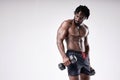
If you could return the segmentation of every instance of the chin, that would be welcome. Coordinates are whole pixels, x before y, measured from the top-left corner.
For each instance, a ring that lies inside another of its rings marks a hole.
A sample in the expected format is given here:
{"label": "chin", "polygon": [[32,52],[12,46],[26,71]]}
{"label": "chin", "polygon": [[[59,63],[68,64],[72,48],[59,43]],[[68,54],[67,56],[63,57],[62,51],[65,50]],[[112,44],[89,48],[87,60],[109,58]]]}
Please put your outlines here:
{"label": "chin", "polygon": [[77,25],[80,25],[82,23],[80,22],[76,22]]}

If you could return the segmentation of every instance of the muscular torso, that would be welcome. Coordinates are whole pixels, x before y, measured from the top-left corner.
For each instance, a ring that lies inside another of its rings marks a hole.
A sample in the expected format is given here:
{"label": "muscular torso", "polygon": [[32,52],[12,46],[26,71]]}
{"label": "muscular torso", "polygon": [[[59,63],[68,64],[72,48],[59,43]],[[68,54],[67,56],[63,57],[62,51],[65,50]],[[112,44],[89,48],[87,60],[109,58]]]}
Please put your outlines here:
{"label": "muscular torso", "polygon": [[86,26],[83,24],[79,27],[78,27],[74,24],[73,20],[72,20],[67,21],[71,24],[70,25],[68,29],[68,32],[66,37],[67,49],[79,51],[84,51],[84,39],[87,35],[88,34],[88,30]]}

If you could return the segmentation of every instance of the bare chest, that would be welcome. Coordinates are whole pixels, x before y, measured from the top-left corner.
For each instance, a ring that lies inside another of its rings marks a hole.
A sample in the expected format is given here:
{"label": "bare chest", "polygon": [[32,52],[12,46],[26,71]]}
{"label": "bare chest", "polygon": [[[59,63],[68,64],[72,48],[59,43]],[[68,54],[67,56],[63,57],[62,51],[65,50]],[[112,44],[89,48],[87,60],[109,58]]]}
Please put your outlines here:
{"label": "bare chest", "polygon": [[72,28],[73,27],[69,28],[69,32],[68,30],[69,34],[69,38],[71,35],[72,37],[81,38],[86,37],[88,32],[86,28],[84,27],[76,28],[78,27]]}

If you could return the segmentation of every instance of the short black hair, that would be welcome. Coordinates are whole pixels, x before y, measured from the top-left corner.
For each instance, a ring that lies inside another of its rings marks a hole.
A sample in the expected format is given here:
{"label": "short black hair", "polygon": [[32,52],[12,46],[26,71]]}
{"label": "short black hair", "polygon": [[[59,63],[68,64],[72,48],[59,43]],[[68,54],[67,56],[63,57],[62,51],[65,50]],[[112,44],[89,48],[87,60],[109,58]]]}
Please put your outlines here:
{"label": "short black hair", "polygon": [[82,5],[80,5],[75,9],[74,14],[81,12],[80,11],[84,13],[88,20],[89,14],[90,16],[90,11],[87,6],[83,5],[85,6]]}

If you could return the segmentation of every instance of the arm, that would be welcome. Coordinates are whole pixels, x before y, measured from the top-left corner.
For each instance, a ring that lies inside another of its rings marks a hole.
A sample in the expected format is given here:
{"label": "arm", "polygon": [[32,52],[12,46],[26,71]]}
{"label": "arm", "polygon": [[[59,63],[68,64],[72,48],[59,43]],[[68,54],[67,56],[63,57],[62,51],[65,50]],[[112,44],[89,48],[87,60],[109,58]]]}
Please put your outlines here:
{"label": "arm", "polygon": [[84,40],[85,52],[88,56],[89,54],[89,47],[88,38],[89,30],[87,26],[85,25],[83,26],[86,28],[86,32],[87,34]]}
{"label": "arm", "polygon": [[88,56],[89,54],[89,48],[90,50],[87,37],[86,36],[84,41],[85,47],[85,52]]}
{"label": "arm", "polygon": [[[90,69],[93,70],[95,70],[91,67],[90,63],[90,59],[89,55],[91,55],[89,53],[90,49],[88,41],[88,36],[89,32],[88,30],[87,36],[86,36],[84,41],[85,49],[85,53],[87,54],[89,62]],[[89,28],[85,25],[85,26],[87,29]]]}
{"label": "arm", "polygon": [[90,64],[90,60],[89,56],[90,46],[89,48],[88,38],[89,30],[87,26],[85,24],[85,26],[87,30],[87,34],[84,41],[85,48],[85,52],[88,57],[89,61],[89,65]]}
{"label": "arm", "polygon": [[86,36],[84,41],[85,47],[85,52],[88,57],[89,63],[90,64],[89,52],[90,48],[89,46],[87,37]]}
{"label": "arm", "polygon": [[57,46],[60,53],[63,59],[63,63],[66,65],[69,65],[70,63],[69,58],[67,56],[66,57],[65,50],[64,46],[63,41],[66,37],[68,33],[68,30],[69,26],[68,22],[63,22],[59,28],[57,32]]}

